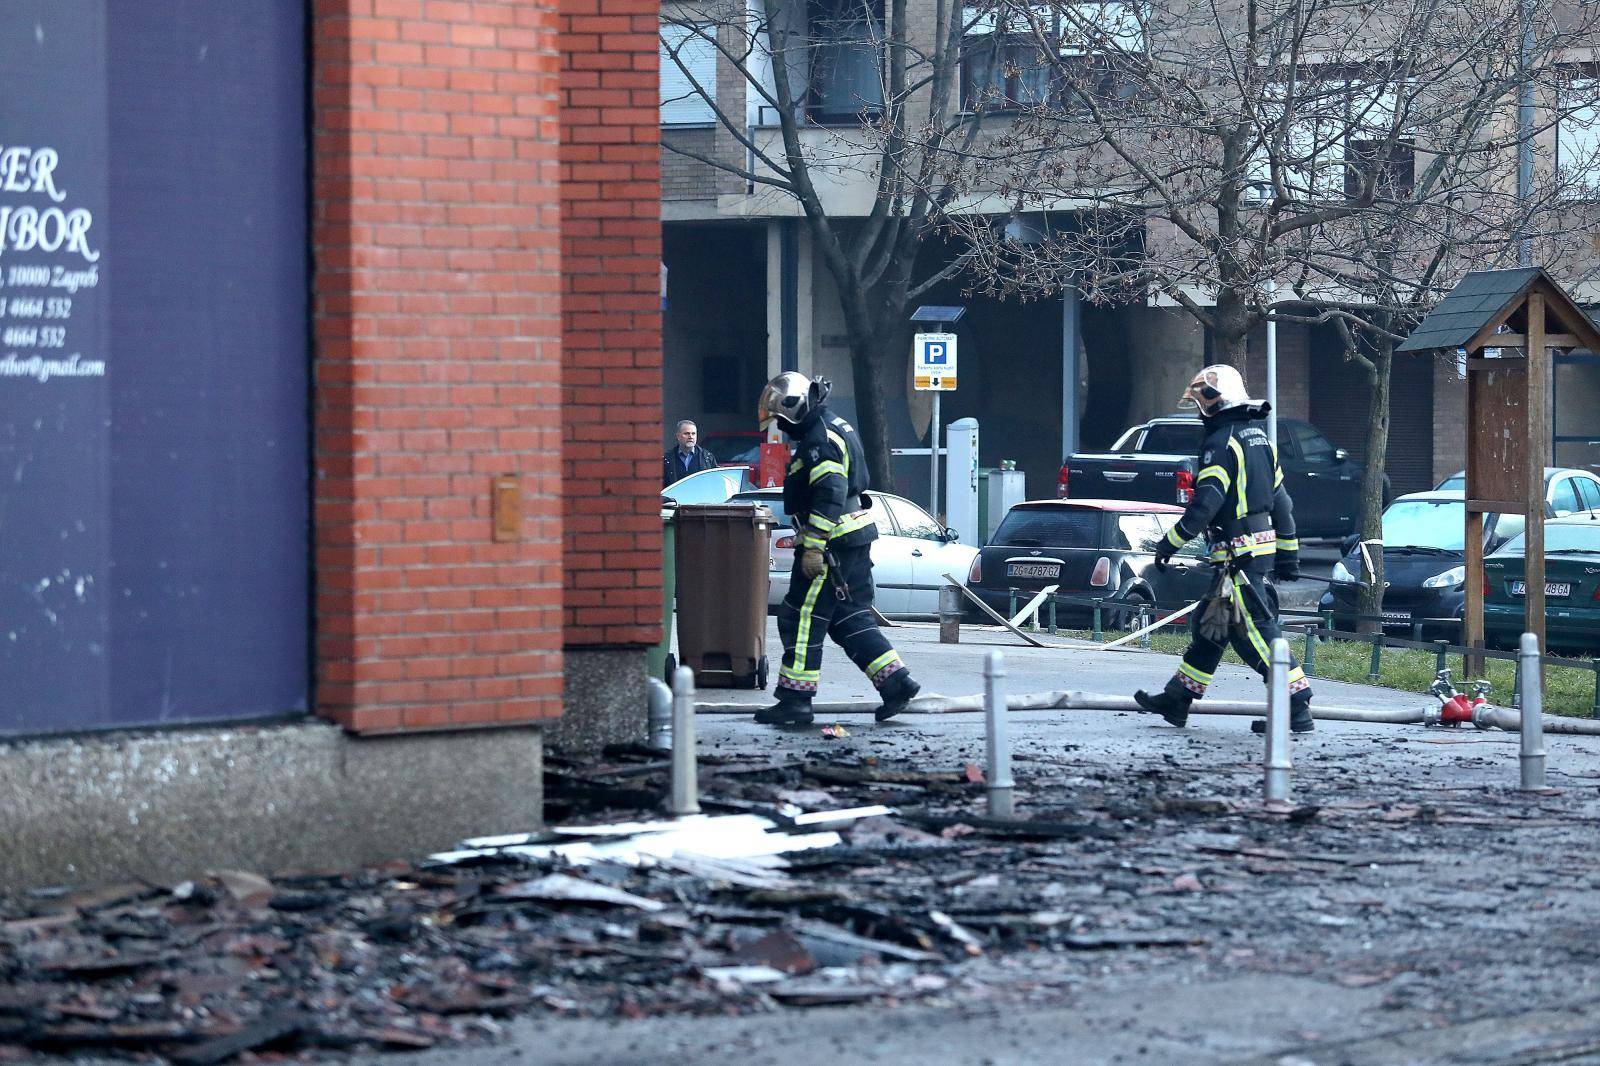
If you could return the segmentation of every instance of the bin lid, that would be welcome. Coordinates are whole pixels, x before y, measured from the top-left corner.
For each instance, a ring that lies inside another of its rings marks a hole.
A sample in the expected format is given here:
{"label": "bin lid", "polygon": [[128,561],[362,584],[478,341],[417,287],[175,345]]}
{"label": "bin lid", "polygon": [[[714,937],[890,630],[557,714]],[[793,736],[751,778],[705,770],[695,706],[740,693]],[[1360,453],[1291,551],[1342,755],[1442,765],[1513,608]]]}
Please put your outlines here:
{"label": "bin lid", "polygon": [[675,510],[674,521],[680,525],[685,521],[739,521],[771,526],[775,524],[775,517],[770,509],[763,504],[753,503],[729,503],[715,504],[679,504]]}

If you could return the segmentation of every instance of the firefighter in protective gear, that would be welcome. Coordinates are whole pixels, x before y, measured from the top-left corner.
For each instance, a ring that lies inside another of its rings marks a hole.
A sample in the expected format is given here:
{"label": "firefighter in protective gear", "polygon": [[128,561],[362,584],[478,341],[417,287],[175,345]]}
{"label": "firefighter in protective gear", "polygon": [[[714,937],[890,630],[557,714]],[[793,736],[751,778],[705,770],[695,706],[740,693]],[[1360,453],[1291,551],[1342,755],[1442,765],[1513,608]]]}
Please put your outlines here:
{"label": "firefighter in protective gear", "polygon": [[[1204,534],[1215,576],[1209,595],[1191,618],[1192,639],[1176,674],[1159,693],[1136,692],[1135,699],[1144,710],[1160,714],[1172,726],[1185,726],[1191,702],[1204,696],[1229,642],[1244,661],[1265,678],[1269,675],[1270,643],[1278,637],[1277,595],[1268,575],[1289,581],[1298,577],[1298,548],[1291,500],[1283,485],[1276,452],[1262,422],[1270,406],[1250,399],[1237,369],[1219,365],[1203,368],[1192,380],[1179,404],[1198,407],[1205,430],[1194,497],[1157,549],[1155,563],[1161,570],[1187,541]],[[1299,664],[1290,659],[1291,731],[1305,733],[1314,729],[1310,686]]]}
{"label": "firefighter in protective gear", "polygon": [[811,703],[819,685],[823,635],[830,636],[873,682],[883,700],[875,715],[880,722],[904,710],[920,689],[877,624],[872,611],[874,592],[870,546],[878,535],[865,493],[869,486],[866,457],[855,428],[824,406],[831,387],[825,379],[812,380],[794,371],[773,377],[761,394],[757,412],[764,429],[773,418],[796,447],[784,481],[784,505],[799,541],[789,589],[776,614],[785,651],[775,689],[777,703],[756,713],[757,722],[798,727],[813,722]]}

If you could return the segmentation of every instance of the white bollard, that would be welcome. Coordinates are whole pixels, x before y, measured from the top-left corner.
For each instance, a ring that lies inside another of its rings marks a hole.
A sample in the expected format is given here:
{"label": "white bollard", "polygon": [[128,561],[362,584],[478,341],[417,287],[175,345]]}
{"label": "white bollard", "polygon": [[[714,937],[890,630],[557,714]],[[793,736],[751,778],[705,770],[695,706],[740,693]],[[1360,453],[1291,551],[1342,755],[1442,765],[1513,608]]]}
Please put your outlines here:
{"label": "white bollard", "polygon": [[679,816],[699,813],[697,777],[693,670],[686,666],[680,666],[674,674],[672,708],[672,738],[671,814]]}
{"label": "white bollard", "polygon": [[647,727],[648,745],[657,748],[667,748],[671,745],[672,728],[672,692],[662,680],[652,677],[647,679],[648,704]]}
{"label": "white bollard", "polygon": [[939,642],[946,644],[960,643],[960,625],[962,609],[962,601],[960,589],[954,585],[946,584],[940,587],[938,599]]}
{"label": "white bollard", "polygon": [[1288,642],[1281,637],[1272,642],[1268,688],[1268,703],[1265,734],[1264,793],[1266,802],[1288,802],[1290,797],[1290,780],[1292,761],[1290,752],[1288,679],[1290,655]]}
{"label": "white bollard", "polygon": [[1011,772],[1011,759],[1006,727],[1007,704],[1004,689],[1005,670],[1003,652],[991,650],[985,660],[985,708],[987,743],[988,812],[993,818],[1014,818],[1014,785]]}
{"label": "white bollard", "polygon": [[1542,706],[1542,688],[1540,668],[1540,652],[1537,635],[1525,632],[1521,638],[1518,662],[1521,696],[1520,719],[1520,748],[1521,790],[1543,790],[1546,786],[1545,757]]}

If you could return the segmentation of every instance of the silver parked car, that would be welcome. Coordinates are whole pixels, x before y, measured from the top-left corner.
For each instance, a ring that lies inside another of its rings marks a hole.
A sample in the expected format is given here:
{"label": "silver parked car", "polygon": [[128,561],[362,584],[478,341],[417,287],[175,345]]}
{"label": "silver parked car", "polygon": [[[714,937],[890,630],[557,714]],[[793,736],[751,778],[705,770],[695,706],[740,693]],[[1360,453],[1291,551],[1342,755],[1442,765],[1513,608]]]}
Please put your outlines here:
{"label": "silver parked car", "polygon": [[[946,583],[944,573],[964,581],[978,548],[957,543],[955,532],[940,525],[928,512],[903,497],[869,490],[871,511],[880,535],[872,545],[877,609],[885,615],[929,615],[937,613],[938,587]],[[769,606],[776,606],[788,592],[796,537],[783,503],[781,488],[739,492],[730,502],[760,503],[772,510],[778,522],[772,536]],[[919,586],[915,588],[897,588],[891,586]]]}

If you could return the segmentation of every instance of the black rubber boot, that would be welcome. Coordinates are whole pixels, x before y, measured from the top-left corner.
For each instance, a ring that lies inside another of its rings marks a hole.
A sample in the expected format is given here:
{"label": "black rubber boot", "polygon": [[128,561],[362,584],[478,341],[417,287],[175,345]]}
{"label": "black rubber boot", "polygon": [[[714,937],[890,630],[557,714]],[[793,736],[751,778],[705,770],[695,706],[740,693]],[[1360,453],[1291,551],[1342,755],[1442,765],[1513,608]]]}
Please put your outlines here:
{"label": "black rubber boot", "polygon": [[1290,728],[1292,733],[1307,733],[1315,730],[1314,719],[1310,709],[1310,692],[1292,694],[1290,702]]}
{"label": "black rubber boot", "polygon": [[1193,699],[1179,696],[1165,690],[1152,695],[1143,690],[1135,692],[1134,698],[1141,708],[1148,712],[1160,714],[1166,722],[1175,727],[1182,728],[1186,726],[1189,708]]}
{"label": "black rubber boot", "polygon": [[884,702],[875,712],[875,719],[881,722],[889,719],[906,709],[911,699],[919,693],[921,687],[909,674],[908,670],[902,669],[892,674],[885,682],[879,693]]}
{"label": "black rubber boot", "polygon": [[779,697],[778,702],[770,706],[761,708],[755,712],[754,718],[757,723],[786,727],[809,726],[814,720],[810,699],[796,696],[780,688],[777,693]]}
{"label": "black rubber boot", "polygon": [[[1310,695],[1305,695],[1302,699],[1299,693],[1291,697],[1290,712],[1290,733],[1307,733],[1315,730],[1314,719],[1310,710]],[[1266,721],[1256,719],[1252,724],[1252,732],[1263,735],[1266,730]]]}

